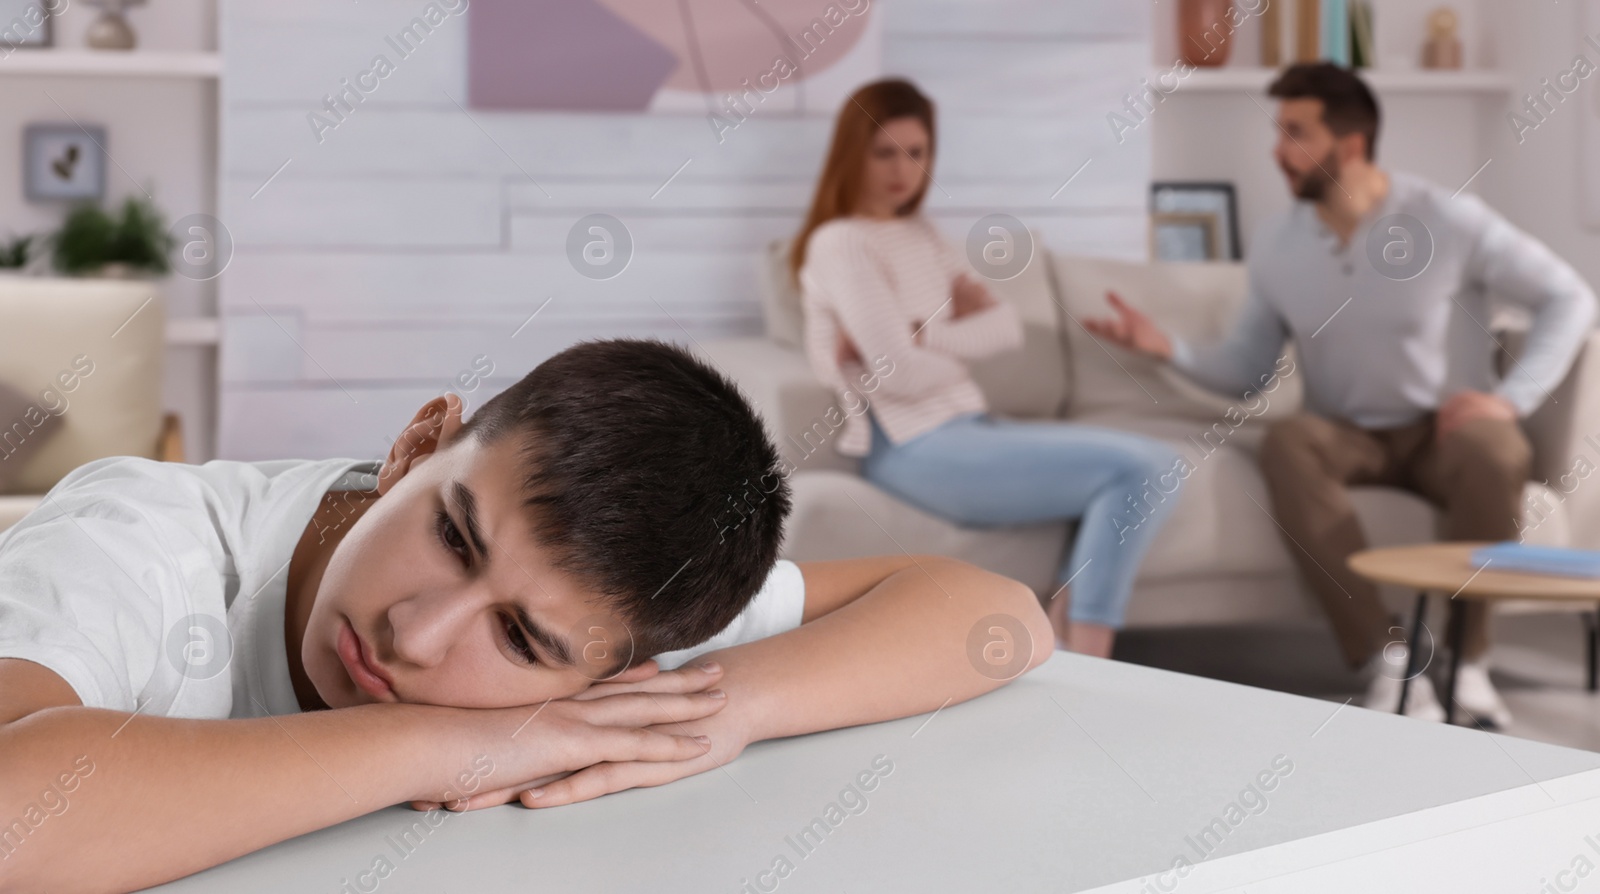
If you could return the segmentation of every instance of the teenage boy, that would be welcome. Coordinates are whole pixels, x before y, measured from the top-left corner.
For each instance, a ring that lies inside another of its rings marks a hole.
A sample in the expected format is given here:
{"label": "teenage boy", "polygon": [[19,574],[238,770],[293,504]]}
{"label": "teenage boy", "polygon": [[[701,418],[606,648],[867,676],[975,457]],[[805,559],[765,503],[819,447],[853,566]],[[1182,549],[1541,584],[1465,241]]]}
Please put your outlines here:
{"label": "teenage boy", "polygon": [[425,403],[381,462],[347,459],[182,465],[119,456],[82,465],[52,489],[41,506],[0,538],[0,891],[125,891],[154,885],[401,801],[419,809],[561,805],[632,787],[657,785],[723,765],[755,741],[918,714],[992,690],[1003,682],[969,658],[968,636],[982,618],[1010,614],[1027,630],[1027,641],[1003,644],[1032,668],[1052,654],[1052,631],[1034,592],[1019,583],[943,557],[909,555],[798,564],[777,558],[791,498],[773,443],[733,383],[682,350],[662,342],[624,339],[581,343],[549,359],[465,420],[454,393]]}
{"label": "teenage boy", "polygon": [[[1523,492],[1531,470],[1531,449],[1519,426],[1561,382],[1596,319],[1596,296],[1578,274],[1540,241],[1517,229],[1475,196],[1381,168],[1373,161],[1380,116],[1374,95],[1356,74],[1328,62],[1290,66],[1268,89],[1278,104],[1275,157],[1297,201],[1261,226],[1251,247],[1248,297],[1227,338],[1214,345],[1188,345],[1112,295],[1113,318],[1085,323],[1098,336],[1163,359],[1212,389],[1241,393],[1266,380],[1286,342],[1292,338],[1305,381],[1306,412],[1273,425],[1259,454],[1276,518],[1306,581],[1322,603],[1348,664],[1368,674],[1367,707],[1393,711],[1398,705],[1406,649],[1385,649],[1395,625],[1373,586],[1350,570],[1345,560],[1366,543],[1346,487],[1380,483],[1417,492],[1444,511],[1439,535],[1446,540],[1516,540]],[[1484,725],[1505,727],[1511,716],[1488,677],[1487,604],[1466,602],[1457,703]],[[1493,374],[1496,341],[1488,329],[1492,299],[1529,308],[1532,319],[1524,350],[1503,380]],[[1446,716],[1426,675],[1413,682],[1406,713],[1439,721]]]}

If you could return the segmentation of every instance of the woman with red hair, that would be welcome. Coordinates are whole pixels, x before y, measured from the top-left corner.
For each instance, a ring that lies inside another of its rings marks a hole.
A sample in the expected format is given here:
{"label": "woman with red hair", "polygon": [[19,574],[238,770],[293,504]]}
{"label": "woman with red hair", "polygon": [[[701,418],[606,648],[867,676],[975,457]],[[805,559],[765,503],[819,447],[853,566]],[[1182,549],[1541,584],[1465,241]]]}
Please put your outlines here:
{"label": "woman with red hair", "polygon": [[818,377],[842,393],[865,372],[864,357],[880,372],[868,414],[849,415],[835,449],[862,458],[862,473],[874,484],[912,505],[966,527],[1024,524],[1060,519],[1081,520],[1048,605],[1059,647],[1108,658],[1141,560],[1177,500],[1176,489],[1155,485],[1177,480],[1178,454],[1160,442],[1143,436],[1069,422],[1024,422],[994,417],[964,362],[1019,347],[1022,325],[1013,307],[994,296],[920,210],[935,157],[935,107],[913,84],[892,78],[859,88],[842,107],[810,210],[790,253],[791,271],[802,290],[807,356]]}

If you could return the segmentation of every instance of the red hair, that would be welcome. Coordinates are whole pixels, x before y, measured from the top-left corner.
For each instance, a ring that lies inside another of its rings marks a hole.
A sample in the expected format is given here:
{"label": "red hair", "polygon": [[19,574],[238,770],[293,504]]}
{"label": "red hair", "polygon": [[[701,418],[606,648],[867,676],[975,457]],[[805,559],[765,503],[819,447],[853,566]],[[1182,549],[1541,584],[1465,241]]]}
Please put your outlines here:
{"label": "red hair", "polygon": [[[805,259],[807,244],[812,233],[825,222],[854,213],[862,189],[866,158],[876,132],[889,120],[910,117],[919,120],[928,132],[929,165],[931,166],[935,145],[935,105],[908,80],[893,78],[873,82],[858,88],[840,110],[836,119],[831,144],[805,221],[793,244],[789,259],[790,274],[796,282]],[[896,212],[900,216],[912,214],[920,208],[929,183],[925,182]]]}

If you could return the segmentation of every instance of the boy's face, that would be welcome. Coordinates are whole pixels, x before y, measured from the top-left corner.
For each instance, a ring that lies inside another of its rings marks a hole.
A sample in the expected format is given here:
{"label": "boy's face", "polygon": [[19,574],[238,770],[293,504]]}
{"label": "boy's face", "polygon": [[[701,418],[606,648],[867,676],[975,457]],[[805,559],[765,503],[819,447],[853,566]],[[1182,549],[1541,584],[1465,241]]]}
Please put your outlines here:
{"label": "boy's face", "polygon": [[[554,568],[534,537],[521,504],[521,477],[515,437],[485,448],[473,437],[454,439],[461,425],[459,400],[449,395],[426,404],[396,443],[379,474],[379,494],[336,544],[316,589],[301,650],[304,670],[323,701],[332,708],[382,701],[483,708],[529,705],[576,694],[599,679],[632,645],[624,624],[570,576]],[[376,665],[377,677],[363,669],[364,662]],[[524,610],[530,630],[517,617]]]}

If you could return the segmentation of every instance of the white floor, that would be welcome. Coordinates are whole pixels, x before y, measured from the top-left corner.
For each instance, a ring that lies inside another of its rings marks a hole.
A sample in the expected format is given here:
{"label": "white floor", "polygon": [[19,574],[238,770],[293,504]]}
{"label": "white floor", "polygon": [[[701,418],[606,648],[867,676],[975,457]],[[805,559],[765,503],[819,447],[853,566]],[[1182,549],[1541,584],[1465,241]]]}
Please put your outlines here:
{"label": "white floor", "polygon": [[[1345,669],[1331,635],[1322,627],[1278,627],[1272,628],[1128,631],[1119,638],[1115,655],[1117,659],[1341,702],[1363,693],[1362,679]],[[1581,617],[1571,614],[1501,616],[1495,619],[1491,657],[1494,680],[1511,709],[1514,719],[1506,734],[1549,743],[1600,752],[1600,695],[1585,691],[1585,630]],[[1436,684],[1444,683],[1448,657],[1440,655],[1429,669]]]}

